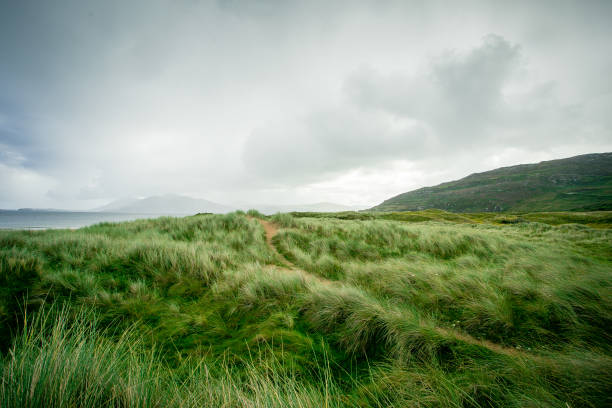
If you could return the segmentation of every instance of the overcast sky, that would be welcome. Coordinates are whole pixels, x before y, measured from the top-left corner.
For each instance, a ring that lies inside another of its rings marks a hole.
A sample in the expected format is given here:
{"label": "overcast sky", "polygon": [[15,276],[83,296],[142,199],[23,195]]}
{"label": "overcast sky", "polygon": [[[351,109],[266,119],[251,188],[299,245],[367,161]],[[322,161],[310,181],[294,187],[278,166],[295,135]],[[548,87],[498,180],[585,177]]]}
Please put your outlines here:
{"label": "overcast sky", "polygon": [[0,0],[0,208],[34,207],[91,208],[121,197],[176,193],[227,203],[309,203],[325,201],[356,205],[373,205],[399,193],[503,166],[612,150],[612,1],[300,1],[200,1],[196,0],[88,1]]}

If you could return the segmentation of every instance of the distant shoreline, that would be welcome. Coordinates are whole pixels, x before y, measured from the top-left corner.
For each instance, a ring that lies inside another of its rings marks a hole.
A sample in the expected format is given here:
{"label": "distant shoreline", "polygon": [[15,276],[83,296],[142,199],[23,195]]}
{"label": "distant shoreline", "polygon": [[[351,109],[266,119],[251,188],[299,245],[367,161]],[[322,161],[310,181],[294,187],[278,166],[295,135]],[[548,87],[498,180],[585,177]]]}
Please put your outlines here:
{"label": "distant shoreline", "polygon": [[76,229],[93,225],[105,222],[122,222],[140,219],[158,218],[164,216],[182,217],[190,214],[167,214],[145,213],[120,213],[108,212],[74,211],[24,210],[0,210],[0,229],[5,230],[26,230],[37,231],[51,229]]}

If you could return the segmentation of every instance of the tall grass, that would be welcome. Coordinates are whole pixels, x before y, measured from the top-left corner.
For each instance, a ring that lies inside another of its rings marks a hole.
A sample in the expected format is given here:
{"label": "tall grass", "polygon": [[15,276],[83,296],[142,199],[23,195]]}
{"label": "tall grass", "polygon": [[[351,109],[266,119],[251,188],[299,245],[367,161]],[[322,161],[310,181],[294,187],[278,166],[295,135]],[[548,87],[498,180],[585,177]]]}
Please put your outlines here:
{"label": "tall grass", "polygon": [[[252,212],[101,224],[75,231],[0,232],[0,332],[3,343],[2,406],[35,406],[47,398],[47,406],[327,406],[469,407],[512,406],[593,407],[610,405],[612,301],[612,231],[581,226],[522,222],[495,225],[429,212],[420,216],[449,218],[441,222],[395,221],[387,214],[349,213],[345,219],[282,214],[267,218],[281,228],[273,241],[275,249],[297,267],[280,266],[277,253],[267,245],[259,214]],[[53,312],[35,310],[43,303],[52,304]]]}
{"label": "tall grass", "polygon": [[0,407],[191,407],[212,406],[235,407],[340,407],[338,388],[323,365],[318,385],[305,384],[279,365],[278,360],[256,357],[267,354],[265,350],[242,362],[242,368],[238,371],[222,360],[212,366],[187,362],[182,371],[187,372],[180,377],[162,364],[157,353],[144,347],[138,339],[136,327],[118,334],[99,330],[96,315],[83,309],[74,312],[66,308],[53,307],[34,314],[26,321],[22,331],[15,339],[10,351],[1,362]]}
{"label": "tall grass", "polygon": [[81,310],[73,314],[67,308],[56,309],[36,314],[26,321],[22,332],[15,338],[13,346],[2,362],[2,381],[0,387],[0,407],[90,407],[113,406],[138,407],[161,406],[160,379],[158,369],[154,366],[155,356],[153,352],[140,347],[134,332],[126,332],[113,341],[105,338],[98,332],[96,317],[90,312]]}
{"label": "tall grass", "polygon": [[603,228],[607,229],[612,227],[612,211],[566,212],[537,212],[533,213],[519,212],[507,214],[502,214],[494,212],[478,213],[455,213],[437,209],[430,209],[418,211],[384,212],[351,212],[353,211],[329,213],[294,212],[290,215],[299,218],[320,218],[350,220],[389,220],[413,223],[428,222],[446,222],[466,224],[487,224],[498,225],[536,222],[551,225],[575,224],[584,225],[594,228]]}
{"label": "tall grass", "polygon": [[612,341],[608,327],[612,327],[612,288],[610,282],[610,263],[598,261],[596,256],[588,256],[594,249],[601,254],[612,250],[610,231],[550,227],[543,233],[534,233],[522,226],[503,230],[488,227],[433,225],[408,225],[383,221],[365,221],[354,223],[300,219],[298,227],[284,230],[276,238],[277,247],[288,258],[309,272],[329,279],[347,282],[378,297],[389,298],[400,304],[415,305],[445,324],[462,329],[473,335],[511,346],[557,345],[585,342],[604,347]]}

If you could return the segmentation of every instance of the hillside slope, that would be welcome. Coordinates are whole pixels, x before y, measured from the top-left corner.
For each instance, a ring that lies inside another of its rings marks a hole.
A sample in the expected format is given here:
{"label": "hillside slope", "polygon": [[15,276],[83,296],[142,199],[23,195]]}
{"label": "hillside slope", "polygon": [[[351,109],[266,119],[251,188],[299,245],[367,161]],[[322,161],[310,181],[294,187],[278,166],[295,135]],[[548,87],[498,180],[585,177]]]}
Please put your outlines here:
{"label": "hillside slope", "polygon": [[373,211],[408,211],[435,208],[455,212],[482,212],[515,211],[519,212],[612,210],[612,153],[582,155],[569,158],[500,168],[495,170],[470,175],[462,179],[416,190],[395,196],[372,208]]}

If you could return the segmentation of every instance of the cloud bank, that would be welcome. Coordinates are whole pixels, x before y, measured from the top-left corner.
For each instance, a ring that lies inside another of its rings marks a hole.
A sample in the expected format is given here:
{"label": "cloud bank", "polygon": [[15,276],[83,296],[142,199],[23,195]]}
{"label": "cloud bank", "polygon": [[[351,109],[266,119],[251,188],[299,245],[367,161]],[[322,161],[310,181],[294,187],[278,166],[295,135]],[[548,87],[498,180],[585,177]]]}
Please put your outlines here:
{"label": "cloud bank", "polygon": [[612,64],[609,49],[611,6],[610,2],[515,2],[502,5],[476,1],[453,5],[446,2],[299,2],[181,1],[104,2],[63,0],[55,2],[0,2],[0,168],[0,208],[37,207],[92,208],[118,197],[179,193],[226,203],[255,202],[284,203],[330,201],[370,206],[397,193],[500,166],[612,149],[612,84],[608,77]]}

